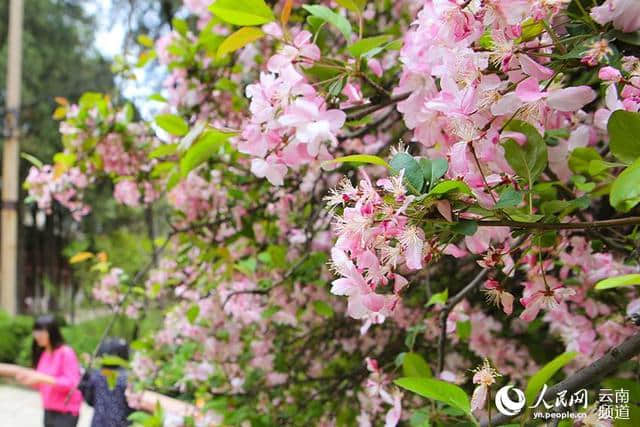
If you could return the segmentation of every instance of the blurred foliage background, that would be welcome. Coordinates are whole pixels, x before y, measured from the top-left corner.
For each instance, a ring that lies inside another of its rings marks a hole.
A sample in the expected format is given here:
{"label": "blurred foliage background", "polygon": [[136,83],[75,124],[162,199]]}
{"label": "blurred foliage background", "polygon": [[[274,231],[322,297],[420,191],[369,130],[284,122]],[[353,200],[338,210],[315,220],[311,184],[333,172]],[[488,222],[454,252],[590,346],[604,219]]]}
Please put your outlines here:
{"label": "blurred foliage background", "polygon": [[[136,0],[115,0],[105,3],[109,9],[105,13],[94,3],[78,0],[30,0],[25,3],[23,45],[22,105],[20,113],[21,131],[21,152],[47,163],[51,162],[52,156],[62,148],[57,122],[53,116],[57,105],[56,98],[64,98],[73,104],[85,91],[96,91],[110,94],[115,99],[125,98],[122,77],[114,77],[120,57],[108,58],[97,47],[95,37],[99,28],[119,26],[124,32],[125,50],[135,51],[135,38],[140,34],[156,35],[169,24],[180,4],[179,0],[148,1]],[[46,218],[33,204],[21,204],[19,287],[19,311],[34,315],[50,311],[62,313],[70,321],[89,318],[105,313],[100,307],[93,307],[87,302],[95,276],[82,268],[72,268],[67,260],[78,251],[106,252],[110,260],[132,275],[149,258],[155,229],[160,223],[162,207],[148,211],[117,206],[112,199],[112,188],[102,183],[87,199],[94,211],[80,223],[76,223],[57,206]],[[4,116],[9,2],[0,2],[0,110]],[[20,317],[15,325],[0,316],[0,330],[8,323],[16,327],[15,339],[19,339],[24,324]],[[31,162],[23,158],[20,167],[20,181],[24,180],[31,166]],[[0,360],[15,358],[4,353],[0,347]]]}

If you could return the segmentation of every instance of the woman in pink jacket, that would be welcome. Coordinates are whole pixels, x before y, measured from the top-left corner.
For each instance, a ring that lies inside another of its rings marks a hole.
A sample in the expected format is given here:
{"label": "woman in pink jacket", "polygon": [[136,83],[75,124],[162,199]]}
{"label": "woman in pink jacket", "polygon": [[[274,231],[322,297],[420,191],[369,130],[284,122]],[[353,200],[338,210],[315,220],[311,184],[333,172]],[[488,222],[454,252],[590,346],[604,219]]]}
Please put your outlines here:
{"label": "woman in pink jacket", "polygon": [[16,375],[16,379],[26,385],[38,388],[40,392],[45,412],[44,417],[44,427],[76,427],[83,395],[76,388],[81,378],[80,367],[74,350],[65,344],[57,322],[53,315],[45,315],[38,318],[34,324],[33,333],[34,337],[32,359],[34,370],[20,370]]}

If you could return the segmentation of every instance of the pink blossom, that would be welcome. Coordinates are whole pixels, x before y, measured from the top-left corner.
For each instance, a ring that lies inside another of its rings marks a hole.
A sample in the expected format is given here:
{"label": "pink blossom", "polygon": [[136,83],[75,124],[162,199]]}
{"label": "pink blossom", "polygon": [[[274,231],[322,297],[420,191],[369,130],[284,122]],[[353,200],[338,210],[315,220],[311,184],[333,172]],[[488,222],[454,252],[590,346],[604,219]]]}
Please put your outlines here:
{"label": "pink blossom", "polygon": [[284,126],[292,127],[296,129],[296,136],[297,140],[306,144],[308,153],[312,156],[318,155],[319,151],[320,143],[326,141],[336,141],[335,133],[343,126],[346,118],[346,114],[339,110],[333,110],[321,111],[317,104],[303,99],[298,99],[291,105],[287,109],[284,114],[280,117],[279,122]]}
{"label": "pink blossom", "polygon": [[607,81],[618,82],[623,78],[619,70],[610,66],[607,66],[600,69],[598,76],[601,80]]}
{"label": "pink blossom", "polygon": [[591,102],[596,98],[596,93],[589,86],[584,86],[572,87],[544,92],[540,90],[540,86],[538,80],[534,77],[530,77],[518,84],[515,93],[521,101],[528,103],[534,102],[546,98],[547,103],[550,107],[559,111],[571,112],[579,109]]}
{"label": "pink blossom", "polygon": [[136,182],[129,180],[123,180],[118,182],[115,186],[114,191],[114,198],[121,203],[132,207],[139,206],[140,202],[140,193]]}
{"label": "pink blossom", "polygon": [[575,294],[575,290],[566,288],[560,284],[558,284],[550,288],[536,291],[530,295],[520,299],[521,304],[526,308],[519,317],[523,320],[529,322],[533,321],[537,316],[539,312],[542,308],[549,310],[556,308],[566,298]]}
{"label": "pink blossom", "polygon": [[513,307],[514,295],[504,290],[504,288],[501,283],[497,281],[492,279],[487,279],[484,286],[488,299],[496,305],[501,304],[505,314],[510,315],[513,311]]}
{"label": "pink blossom", "polygon": [[311,42],[312,34],[307,31],[301,31],[295,36],[292,44],[285,45],[278,54],[272,56],[268,62],[268,69],[272,72],[279,73],[282,69],[291,64],[299,58],[301,62],[311,65],[314,62],[319,60],[321,55],[320,50],[315,44]]}
{"label": "pink blossom", "polygon": [[640,29],[640,3],[635,0],[606,0],[603,4],[592,8],[590,14],[593,19],[603,26],[609,22],[613,22],[614,27],[625,32],[633,32]]}
{"label": "pink blossom", "polygon": [[266,160],[258,159],[252,159],[251,164],[251,172],[260,178],[266,177],[272,185],[281,186],[284,182],[284,179],[287,169],[286,165],[278,162],[275,157],[271,157]]}

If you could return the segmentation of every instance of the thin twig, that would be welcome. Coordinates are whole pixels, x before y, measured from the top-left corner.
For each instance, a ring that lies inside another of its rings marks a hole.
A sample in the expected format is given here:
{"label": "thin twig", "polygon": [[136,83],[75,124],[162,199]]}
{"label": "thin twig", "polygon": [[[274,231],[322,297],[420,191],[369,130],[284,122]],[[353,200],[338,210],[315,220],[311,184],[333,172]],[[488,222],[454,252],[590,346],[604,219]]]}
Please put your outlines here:
{"label": "thin twig", "polygon": [[630,225],[640,225],[640,217],[631,217],[585,222],[561,223],[522,222],[518,221],[500,220],[477,221],[478,226],[495,227],[508,227],[516,229],[549,230],[584,229],[586,230],[625,226]]}
{"label": "thin twig", "polygon": [[351,107],[343,110],[347,115],[347,120],[358,120],[363,118],[370,114],[379,110],[390,106],[402,101],[408,98],[411,94],[411,92],[399,95],[387,99],[379,103],[375,104],[365,104],[354,107]]}
{"label": "thin twig", "polygon": [[[251,289],[234,291],[229,293],[225,299],[222,305],[223,310],[226,305],[232,297],[242,294],[268,294],[270,291],[284,283],[304,262],[308,259],[309,255],[305,254],[277,283],[268,288],[260,289]],[[211,295],[208,292],[206,296]]]}

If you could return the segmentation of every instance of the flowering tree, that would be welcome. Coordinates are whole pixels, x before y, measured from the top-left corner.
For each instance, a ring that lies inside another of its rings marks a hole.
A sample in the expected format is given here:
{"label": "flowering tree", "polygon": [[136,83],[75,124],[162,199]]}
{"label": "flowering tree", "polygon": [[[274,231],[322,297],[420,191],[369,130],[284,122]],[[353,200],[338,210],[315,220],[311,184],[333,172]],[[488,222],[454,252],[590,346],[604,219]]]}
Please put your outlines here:
{"label": "flowering tree", "polygon": [[[42,210],[61,202],[79,221],[92,210],[82,197],[99,183],[112,182],[114,198],[128,207],[168,203],[170,233],[160,241],[152,262],[131,279],[103,256],[94,258],[103,275],[93,289],[94,298],[133,318],[148,306],[161,306],[167,315],[158,332],[134,343],[132,400],[137,389],[149,388],[191,399],[201,410],[198,423],[270,425],[452,425],[460,422],[491,423],[491,388],[501,384],[526,385],[528,403],[558,371],[567,377],[554,391],[586,387],[606,377],[610,384],[622,384],[634,371],[622,363],[640,353],[640,339],[636,325],[640,302],[632,285],[640,284],[637,249],[640,166],[640,3],[633,0],[454,0],[392,1],[338,0],[321,5],[289,0],[266,3],[262,0],[184,0],[191,17],[173,20],[173,31],[154,41],[141,36],[140,66],[155,58],[168,70],[163,93],[151,97],[165,106],[152,122],[133,122],[133,107],[113,105],[107,96],[88,92],[75,104],[61,103],[58,113],[65,148],[50,166],[32,168],[25,185]],[[584,425],[598,425],[594,405],[585,405]]]}

